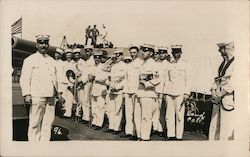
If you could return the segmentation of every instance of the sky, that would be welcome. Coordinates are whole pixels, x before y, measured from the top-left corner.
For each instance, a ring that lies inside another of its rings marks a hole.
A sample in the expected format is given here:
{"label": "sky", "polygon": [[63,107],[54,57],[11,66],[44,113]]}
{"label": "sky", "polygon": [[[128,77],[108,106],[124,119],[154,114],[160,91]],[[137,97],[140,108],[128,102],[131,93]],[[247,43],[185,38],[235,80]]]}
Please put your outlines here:
{"label": "sky", "polygon": [[56,0],[52,1],[5,1],[5,6],[3,12],[11,12],[11,14],[5,14],[5,18],[12,24],[21,17],[23,18],[23,32],[22,37],[25,39],[35,41],[35,36],[39,34],[47,34],[51,35],[50,44],[54,46],[60,46],[63,36],[66,35],[69,44],[76,43],[85,43],[85,29],[88,25],[92,25],[96,24],[98,29],[104,23],[107,27],[109,33],[107,37],[116,47],[126,47],[132,43],[138,44],[143,43],[147,43],[160,46],[169,46],[173,44],[182,44],[183,50],[183,58],[189,60],[196,73],[193,75],[204,73],[205,77],[198,77],[202,80],[206,80],[207,84],[201,88],[207,88],[214,77],[221,59],[216,43],[234,41],[236,45],[246,40],[246,31],[238,31],[241,30],[248,30],[248,10],[247,3],[234,1],[229,1],[225,2],[221,1],[150,1],[79,1],[61,1]]}
{"label": "sky", "polygon": [[238,15],[239,7],[243,5],[231,2],[226,3],[208,2],[197,2],[193,3],[189,2],[167,2],[159,1],[155,2],[135,1],[137,2],[125,1],[118,2],[110,1],[103,2],[97,1],[92,2],[84,1],[75,1],[71,2],[67,1],[48,1],[42,2],[20,1],[10,1],[14,4],[9,9],[15,10],[10,19],[14,22],[20,17],[23,17],[23,39],[35,40],[34,36],[43,33],[51,35],[51,44],[59,47],[63,37],[65,34],[69,43],[84,43],[84,39],[85,28],[89,25],[97,24],[97,28],[104,23],[109,31],[107,38],[111,41],[118,47],[125,47],[132,43],[150,43],[156,45],[168,46],[172,44],[183,44],[183,49],[186,49],[187,53],[192,53],[196,51],[200,53],[213,53],[217,49],[215,44],[222,41],[234,41],[238,27],[235,27],[241,20]]}

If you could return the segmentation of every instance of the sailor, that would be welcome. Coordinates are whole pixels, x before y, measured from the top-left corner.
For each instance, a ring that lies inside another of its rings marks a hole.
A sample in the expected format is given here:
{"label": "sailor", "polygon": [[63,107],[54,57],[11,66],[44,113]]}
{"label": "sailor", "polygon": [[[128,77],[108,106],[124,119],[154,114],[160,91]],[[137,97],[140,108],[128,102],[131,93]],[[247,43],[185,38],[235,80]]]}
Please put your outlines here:
{"label": "sailor", "polygon": [[68,75],[67,71],[72,70],[70,71],[74,72],[75,68],[74,60],[72,59],[73,55],[72,49],[68,48],[66,49],[65,50],[66,60],[64,62],[63,67],[63,71],[64,75],[63,76],[64,78],[62,82],[62,96],[65,100],[65,110],[64,117],[66,118],[70,118],[72,115],[72,108],[74,100],[74,93],[71,91],[70,90],[74,85],[74,80]]}
{"label": "sailor", "polygon": [[57,86],[55,62],[53,58],[48,55],[49,43],[49,35],[36,35],[37,41],[36,46],[37,52],[29,56],[24,60],[20,80],[20,84],[25,103],[31,104],[29,117],[28,138],[29,141],[49,141],[51,137],[51,129],[55,114],[54,99],[55,89],[58,90]]}
{"label": "sailor", "polygon": [[101,57],[103,56],[103,52],[102,51],[94,52],[95,66],[93,70],[93,73],[89,74],[89,82],[93,82],[93,85],[91,91],[92,113],[93,117],[92,124],[94,126],[94,130],[98,130],[102,128],[103,126],[105,110],[105,100],[107,92],[106,89],[106,81],[109,75],[109,73],[104,71],[104,65],[105,64],[101,63]]}
{"label": "sailor", "polygon": [[[65,63],[61,60],[63,53],[64,55],[64,50],[60,48],[56,48],[56,50],[54,56],[56,69],[56,73],[58,85],[58,91],[61,91],[62,89],[62,83],[64,78],[63,75],[64,77],[63,68],[63,63]],[[56,106],[55,104],[57,116],[58,114],[60,118],[61,116],[62,118],[64,107],[64,101],[62,101],[62,96],[61,98],[62,93],[57,93],[59,94],[56,100]]]}
{"label": "sailor", "polygon": [[81,49],[79,48],[74,48],[72,52],[73,52],[73,57],[75,62],[74,62],[77,74],[78,72],[80,76],[81,73],[83,68],[84,70],[86,62],[81,58]]}
{"label": "sailor", "polygon": [[146,141],[150,140],[151,131],[152,125],[152,117],[154,109],[153,109],[156,103],[157,96],[155,90],[155,86],[159,84],[159,75],[157,69],[155,68],[156,66],[155,61],[151,58],[154,52],[154,45],[145,44],[141,46],[142,52],[143,63],[140,69],[139,74],[139,83],[138,94],[139,100],[141,104],[141,140]]}
{"label": "sailor", "polygon": [[128,65],[132,62],[132,60],[131,56],[126,56],[126,58],[125,56],[123,60],[124,62],[125,63]]}
{"label": "sailor", "polygon": [[110,115],[109,124],[111,129],[114,129],[114,134],[116,134],[120,133],[121,129],[122,112],[123,104],[123,90],[125,77],[126,71],[126,64],[122,61],[123,57],[123,49],[118,49],[114,51],[114,52],[116,60],[116,64],[113,65],[111,69],[110,76],[111,83],[110,88],[110,106],[112,107],[113,105],[113,109],[111,108],[110,111],[111,112]]}
{"label": "sailor", "polygon": [[83,72],[84,74],[85,64],[86,64],[84,60],[81,57],[81,53],[80,55],[81,49],[79,48],[74,48],[73,50],[74,64],[74,71],[76,75],[77,79],[75,85],[76,83],[76,87],[74,88],[78,88],[76,90],[75,102],[77,106],[76,107],[76,111],[75,115],[77,119],[77,121],[81,121],[80,117],[82,116],[82,105],[84,102],[85,95],[84,88],[84,84],[86,84],[86,82],[83,83],[80,79],[80,78]]}
{"label": "sailor", "polygon": [[85,58],[86,64],[87,66],[91,66],[95,65],[95,63],[94,58],[92,52],[93,54],[93,46],[91,45],[86,45],[84,49],[85,53]]}
{"label": "sailor", "polygon": [[88,26],[85,30],[85,45],[89,44],[88,43],[88,39],[90,38],[91,39],[90,35],[90,31],[91,27],[89,24]]}
{"label": "sailor", "polygon": [[185,107],[184,102],[189,98],[190,90],[191,77],[190,70],[188,63],[181,59],[182,49],[182,45],[172,45],[171,47],[174,60],[170,65],[172,66],[169,66],[167,74],[169,75],[168,82],[168,89],[166,92],[167,96],[166,97],[167,101],[166,118],[167,134],[168,140],[182,140],[184,128],[184,117]]}
{"label": "sailor", "polygon": [[212,87],[211,92],[212,90],[212,95],[213,101],[211,102],[214,102],[211,120],[210,125],[209,136],[209,140],[233,140],[234,138],[234,127],[235,123],[234,112],[234,87],[233,89],[234,81],[233,71],[234,61],[234,44],[235,43],[232,42],[228,43],[220,43],[216,45],[219,47],[219,52],[220,52],[223,59],[223,61],[220,66],[218,70],[218,77],[215,78],[215,82]]}
{"label": "sailor", "polygon": [[80,79],[85,85],[84,86],[84,96],[82,100],[82,106],[83,114],[82,119],[84,124],[89,123],[90,113],[90,85],[92,85],[92,82],[89,82],[88,79],[88,74],[90,74],[91,73],[93,68],[95,65],[95,63],[93,55],[92,56],[93,50],[93,46],[91,45],[86,45],[84,49],[85,51],[85,67],[82,72]]}
{"label": "sailor", "polygon": [[90,36],[92,39],[92,41],[91,46],[92,44],[95,48],[96,44],[97,36],[99,36],[99,34],[100,34],[98,29],[97,28],[95,24],[91,30],[90,28]]}
{"label": "sailor", "polygon": [[110,54],[107,56],[107,60],[104,64],[104,71],[108,72],[109,74],[108,79],[107,77],[106,84],[107,94],[105,100],[106,100],[105,104],[106,102],[106,108],[105,112],[107,116],[109,123],[109,125],[108,128],[104,131],[107,132],[113,133],[114,129],[113,120],[112,122],[114,115],[114,105],[112,101],[110,104],[110,98],[112,97],[111,94],[110,87],[111,83],[111,79],[110,75],[111,69],[116,62],[115,56],[114,54]]}
{"label": "sailor", "polygon": [[62,79],[63,73],[63,60],[62,62],[61,58],[64,53],[64,50],[60,48],[56,48],[55,54],[54,58],[56,62],[56,70],[57,74],[58,88],[59,88],[61,82],[63,78]]}
{"label": "sailor", "polygon": [[139,84],[139,70],[141,66],[143,61],[138,57],[139,51],[139,46],[132,43],[129,47],[129,52],[132,59],[132,63],[127,64],[126,75],[125,79],[126,83],[124,87],[125,107],[125,117],[126,121],[125,128],[125,133],[124,137],[128,137],[132,140],[137,140],[135,139],[142,137],[140,136],[141,120],[141,108],[138,99],[137,95]]}
{"label": "sailor", "polygon": [[167,47],[159,46],[155,48],[154,57],[157,66],[156,67],[159,77],[160,82],[155,88],[155,90],[157,94],[157,100],[154,108],[153,117],[153,134],[158,134],[161,136],[163,136],[163,130],[162,125],[160,119],[164,118],[162,117],[163,113],[161,111],[162,104],[163,98],[163,90],[165,83],[166,68],[168,67],[166,63],[167,62],[166,58],[167,52]]}

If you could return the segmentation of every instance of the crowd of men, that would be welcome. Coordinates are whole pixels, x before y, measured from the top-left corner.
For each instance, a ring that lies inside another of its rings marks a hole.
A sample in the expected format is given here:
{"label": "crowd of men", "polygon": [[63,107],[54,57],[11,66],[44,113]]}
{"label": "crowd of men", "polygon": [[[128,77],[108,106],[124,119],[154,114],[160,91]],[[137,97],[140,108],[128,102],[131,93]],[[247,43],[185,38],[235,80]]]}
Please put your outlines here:
{"label": "crowd of men", "polygon": [[[77,117],[85,124],[87,124],[95,130],[99,130],[103,127],[105,114],[108,118],[108,128],[105,132],[111,132],[118,135],[121,131],[121,121],[123,117],[123,108],[125,113],[125,133],[122,137],[134,140],[149,141],[152,133],[156,133],[164,137],[165,140],[182,140],[184,129],[184,119],[185,105],[182,104],[189,98],[191,78],[190,67],[181,57],[182,49],[182,45],[172,45],[171,48],[146,44],[129,46],[129,56],[124,56],[124,49],[115,49],[112,54],[108,54],[105,49],[95,50],[90,46],[85,46],[86,61],[81,58],[81,49],[77,48],[71,48],[65,49],[57,48],[54,59],[47,54],[49,43],[49,37],[45,35],[37,36],[37,46],[38,52],[30,56],[24,60],[20,82],[22,89],[22,93],[26,102],[32,103],[28,134],[29,141],[44,140],[49,140],[51,126],[54,120],[55,112],[55,101],[63,108],[64,112],[62,117],[67,118]],[[165,123],[166,127],[163,128],[160,118],[162,118],[161,109],[162,103],[166,104],[165,111]],[[66,61],[61,60],[62,55],[66,55]],[[217,97],[216,92],[213,97]]]}

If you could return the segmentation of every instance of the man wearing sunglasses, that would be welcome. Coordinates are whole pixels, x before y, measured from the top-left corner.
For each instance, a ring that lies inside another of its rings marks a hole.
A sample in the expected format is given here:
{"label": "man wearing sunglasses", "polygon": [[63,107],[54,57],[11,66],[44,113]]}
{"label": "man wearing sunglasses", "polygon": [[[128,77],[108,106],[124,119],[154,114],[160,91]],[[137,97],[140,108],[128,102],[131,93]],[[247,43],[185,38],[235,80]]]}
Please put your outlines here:
{"label": "man wearing sunglasses", "polygon": [[218,43],[217,45],[219,48],[218,52],[219,51],[223,60],[221,64],[218,69],[218,75],[215,79],[215,81],[211,90],[211,92],[213,100],[212,102],[214,103],[210,125],[209,134],[209,140],[233,140],[234,138],[234,126],[236,122],[236,118],[234,116],[234,111],[235,113],[234,107],[235,103],[234,98],[234,84],[235,79],[233,74],[234,60],[234,42],[229,42],[231,43]]}
{"label": "man wearing sunglasses", "polygon": [[153,134],[157,134],[161,136],[163,136],[163,130],[162,125],[160,119],[164,119],[162,116],[161,110],[163,98],[163,89],[165,84],[166,70],[168,67],[166,59],[167,51],[168,50],[167,47],[159,46],[155,48],[155,53],[156,55],[154,56],[156,64],[156,69],[158,73],[160,82],[159,83],[155,88],[156,93],[157,95],[157,99],[156,103],[154,107],[153,118]]}
{"label": "man wearing sunglasses", "polygon": [[110,76],[111,83],[110,88],[110,102],[109,106],[114,108],[109,110],[113,113],[110,113],[110,116],[111,114],[109,121],[110,128],[111,130],[114,129],[114,134],[119,134],[121,130],[122,111],[123,105],[122,107],[123,99],[123,89],[125,81],[126,68],[126,64],[122,61],[123,57],[123,49],[118,49],[113,53],[115,54],[116,62],[111,69]]}
{"label": "man wearing sunglasses", "polygon": [[152,56],[154,52],[154,45],[145,44],[141,46],[143,62],[141,68],[140,66],[139,75],[139,81],[138,94],[141,110],[141,140],[145,141],[149,141],[150,139],[152,125],[152,121],[153,109],[155,105],[157,97],[156,93],[155,92],[155,86],[160,83],[159,82],[159,76],[157,71],[155,67],[157,66],[152,58]]}

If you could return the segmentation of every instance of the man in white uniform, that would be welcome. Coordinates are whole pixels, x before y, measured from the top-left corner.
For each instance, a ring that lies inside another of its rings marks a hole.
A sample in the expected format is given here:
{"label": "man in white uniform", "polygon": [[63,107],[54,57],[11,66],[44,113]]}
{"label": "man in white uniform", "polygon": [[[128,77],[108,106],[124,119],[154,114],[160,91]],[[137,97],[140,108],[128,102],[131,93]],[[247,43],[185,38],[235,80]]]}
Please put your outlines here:
{"label": "man in white uniform", "polygon": [[89,81],[92,82],[93,82],[93,84],[91,92],[92,112],[93,117],[92,124],[94,126],[94,130],[98,130],[102,128],[104,120],[105,106],[105,100],[107,92],[106,89],[106,81],[108,77],[109,73],[104,71],[104,65],[105,64],[101,63],[101,58],[103,55],[102,51],[99,51],[94,54],[95,63],[95,67],[93,69],[93,73],[91,74],[89,74]]}
{"label": "man in white uniform", "polygon": [[92,82],[89,82],[88,79],[88,74],[90,74],[91,73],[93,68],[95,65],[95,63],[94,58],[92,54],[93,50],[93,46],[89,45],[86,45],[85,49],[85,56],[86,58],[85,67],[86,68],[82,69],[81,81],[85,84],[84,87],[84,96],[82,100],[83,100],[82,105],[83,114],[82,119],[83,119],[83,123],[89,123],[90,117],[91,116],[90,113],[90,87],[92,84]]}
{"label": "man in white uniform", "polygon": [[184,120],[185,106],[183,102],[187,100],[189,97],[190,91],[191,77],[189,65],[184,61],[181,59],[182,49],[181,51],[182,46],[180,45],[173,45],[171,46],[172,50],[172,53],[175,60],[172,63],[168,70],[169,79],[168,83],[169,89],[167,92],[167,96],[166,97],[167,101],[166,120],[167,132],[168,140],[182,140],[184,128]]}
{"label": "man in white uniform", "polygon": [[[56,73],[58,85],[58,91],[61,91],[62,87],[62,83],[64,78],[63,67],[64,62],[61,59],[62,55],[64,54],[64,50],[60,48],[56,48],[56,51],[54,56],[56,69]],[[60,106],[56,106],[56,111],[60,117],[62,116],[64,112],[63,113],[64,103],[62,101],[61,102]],[[59,96],[60,96],[60,99],[62,93],[58,93],[59,95],[58,95],[58,99],[56,100],[59,100]]]}
{"label": "man in white uniform", "polygon": [[166,74],[166,70],[168,66],[166,63],[167,62],[166,58],[167,52],[167,48],[162,46],[156,48],[155,51],[156,56],[154,58],[156,62],[156,68],[159,75],[159,78],[160,82],[155,88],[155,90],[157,94],[157,100],[155,108],[154,106],[153,121],[153,134],[157,134],[161,136],[163,136],[163,130],[162,125],[160,121],[160,119],[163,114],[161,113],[161,109],[163,98],[163,89],[165,85],[166,81],[165,82]]}
{"label": "man in white uniform", "polygon": [[54,59],[47,54],[49,46],[49,35],[38,35],[37,38],[37,45],[36,43],[37,52],[31,55],[24,60],[20,80],[20,84],[25,103],[31,104],[29,117],[28,140],[31,141],[49,141],[51,137],[51,129],[55,114],[54,99],[55,89],[57,90],[56,68]]}
{"label": "man in white uniform", "polygon": [[66,60],[64,61],[63,68],[63,75],[64,79],[62,81],[62,86],[60,90],[62,91],[62,96],[65,100],[65,110],[64,117],[67,118],[71,118],[72,116],[72,108],[74,100],[74,96],[72,92],[68,89],[71,88],[72,88],[74,84],[74,80],[73,80],[66,76],[66,72],[69,70],[75,71],[74,60],[73,61],[72,56],[73,58],[72,49],[68,48],[69,49],[65,49]]}
{"label": "man in white uniform", "polygon": [[60,89],[63,78],[64,80],[63,75],[64,77],[63,70],[63,60],[62,62],[61,58],[64,53],[64,50],[60,48],[56,48],[55,56],[56,66],[57,79],[58,83],[58,88]]}
{"label": "man in white uniform", "polygon": [[[77,106],[75,116],[76,114],[77,120],[78,121],[80,121],[81,113],[82,109],[82,105],[84,102],[85,95],[83,86],[85,82],[81,82],[80,78],[85,69],[85,61],[82,59],[80,54],[81,50],[80,48],[75,48],[74,50],[73,48],[74,62],[74,71],[76,75],[77,79],[76,82],[77,80],[76,86],[77,84],[77,96],[75,96],[77,100],[76,99]],[[81,83],[83,84],[80,84]]]}
{"label": "man in white uniform", "polygon": [[130,55],[132,59],[132,62],[127,65],[126,75],[125,80],[126,83],[124,87],[125,107],[125,116],[126,120],[125,131],[125,136],[123,137],[127,137],[132,140],[136,139],[136,135],[137,133],[137,138],[140,138],[141,110],[140,104],[138,102],[138,98],[136,93],[137,93],[139,85],[139,70],[143,62],[138,56],[139,52],[139,46],[131,44],[129,48]]}
{"label": "man in white uniform", "polygon": [[142,53],[142,57],[144,61],[140,69],[139,74],[139,82],[138,95],[141,105],[141,140],[146,141],[150,140],[151,130],[152,126],[152,122],[154,107],[156,103],[156,100],[157,96],[155,90],[155,86],[160,83],[159,82],[159,76],[158,71],[155,69],[156,65],[154,60],[150,57],[153,55],[154,49],[154,45],[144,44],[141,48],[143,52]]}
{"label": "man in white uniform", "polygon": [[209,140],[233,140],[234,138],[234,127],[236,118],[234,116],[234,111],[235,113],[234,106],[234,87],[233,89],[234,83],[233,69],[234,63],[234,44],[235,43],[232,42],[228,43],[221,43],[217,44],[222,57],[223,57],[223,61],[220,66],[218,70],[218,77],[215,78],[215,82],[211,90],[212,91],[212,95],[214,102],[211,121],[210,125],[209,136]]}
{"label": "man in white uniform", "polygon": [[123,95],[123,91],[124,83],[126,72],[126,64],[122,61],[123,55],[123,50],[121,49],[116,49],[114,53],[116,57],[116,64],[113,65],[111,69],[110,78],[111,78],[110,93],[110,107],[114,107],[113,108],[109,108],[111,117],[110,117],[109,121],[109,125],[114,129],[114,134],[116,134],[120,133],[121,129],[122,111]]}

